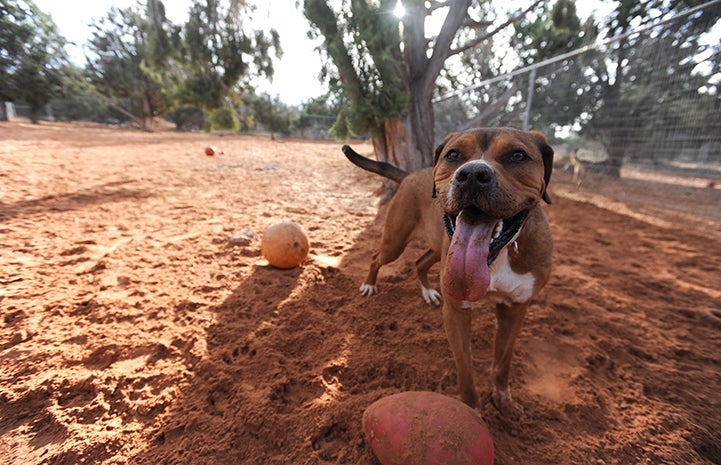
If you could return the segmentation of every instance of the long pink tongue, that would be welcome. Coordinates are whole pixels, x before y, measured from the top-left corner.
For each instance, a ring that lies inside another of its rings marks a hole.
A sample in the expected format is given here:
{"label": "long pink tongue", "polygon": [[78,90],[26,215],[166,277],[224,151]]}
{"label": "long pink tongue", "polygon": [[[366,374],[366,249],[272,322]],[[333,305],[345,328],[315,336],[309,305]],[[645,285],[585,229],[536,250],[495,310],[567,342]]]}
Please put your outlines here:
{"label": "long pink tongue", "polygon": [[462,213],[458,218],[455,231],[451,241],[446,261],[443,284],[445,292],[454,299],[466,301],[477,301],[484,297],[487,292],[490,282],[490,272],[487,262],[490,240],[498,220],[470,224],[464,221]]}

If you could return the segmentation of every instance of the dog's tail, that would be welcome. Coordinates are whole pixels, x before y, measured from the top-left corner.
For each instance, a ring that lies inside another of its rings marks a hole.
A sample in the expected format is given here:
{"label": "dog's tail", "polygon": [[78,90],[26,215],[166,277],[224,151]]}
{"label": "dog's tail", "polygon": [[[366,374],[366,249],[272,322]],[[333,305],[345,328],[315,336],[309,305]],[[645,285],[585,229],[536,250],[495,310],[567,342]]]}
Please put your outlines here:
{"label": "dog's tail", "polygon": [[367,158],[357,153],[348,145],[343,145],[342,150],[345,155],[352,163],[365,170],[375,173],[399,183],[406,177],[409,173],[386,162],[381,162]]}

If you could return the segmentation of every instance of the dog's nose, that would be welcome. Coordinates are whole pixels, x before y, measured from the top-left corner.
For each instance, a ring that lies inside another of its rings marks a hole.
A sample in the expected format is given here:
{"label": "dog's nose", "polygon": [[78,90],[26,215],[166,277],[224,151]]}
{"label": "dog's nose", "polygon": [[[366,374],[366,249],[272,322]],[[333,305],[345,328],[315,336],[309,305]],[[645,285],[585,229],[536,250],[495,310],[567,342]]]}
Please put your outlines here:
{"label": "dog's nose", "polygon": [[455,175],[455,179],[459,187],[468,189],[488,187],[489,185],[495,181],[495,175],[491,167],[485,164],[466,164],[458,169]]}

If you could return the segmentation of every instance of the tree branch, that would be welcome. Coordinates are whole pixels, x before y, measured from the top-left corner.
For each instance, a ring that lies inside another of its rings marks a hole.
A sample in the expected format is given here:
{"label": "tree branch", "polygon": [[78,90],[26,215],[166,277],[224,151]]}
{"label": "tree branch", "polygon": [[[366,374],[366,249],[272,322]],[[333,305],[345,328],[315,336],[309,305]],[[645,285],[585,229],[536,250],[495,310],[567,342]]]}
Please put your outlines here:
{"label": "tree branch", "polygon": [[410,76],[420,76],[427,67],[428,58],[426,54],[428,46],[425,36],[425,18],[429,13],[424,7],[422,2],[414,1],[406,1],[404,5],[406,12],[403,18],[403,33],[405,45],[404,52],[406,60],[408,77],[406,81],[410,82]]}
{"label": "tree branch", "polygon": [[438,9],[446,7],[449,5],[449,1],[443,1],[431,0],[429,6],[426,10],[428,14],[429,14]]}
{"label": "tree branch", "polygon": [[[465,51],[475,47],[482,42],[492,37],[508,26],[518,21],[527,15],[531,11],[547,0],[537,0],[523,11],[512,17],[488,33],[478,37],[475,39],[458,48],[451,50],[449,55],[454,55],[462,53]],[[482,21],[477,24],[482,25]]]}
{"label": "tree branch", "polygon": [[478,29],[491,26],[493,25],[493,21],[485,21],[475,20],[469,17],[467,17],[465,23],[464,21],[463,27],[468,27],[476,29]]}
{"label": "tree branch", "polygon": [[471,0],[452,0],[449,5],[449,11],[445,19],[440,32],[436,38],[432,54],[430,58],[426,69],[421,78],[423,89],[431,89],[441,71],[446,60],[451,54],[451,45],[460,27],[468,14],[468,9],[471,4]]}
{"label": "tree branch", "polygon": [[366,0],[351,0],[351,11],[364,40],[365,47],[370,55],[382,80],[384,87],[392,87],[402,92],[406,90],[402,78],[404,71],[402,64],[403,60],[401,54],[401,41],[398,24],[398,19],[390,13],[395,5],[394,0],[381,0],[380,7],[369,5]]}
{"label": "tree branch", "polygon": [[490,118],[497,113],[500,108],[505,105],[510,98],[515,95],[518,89],[516,83],[513,83],[511,87],[499,97],[495,100],[493,104],[485,107],[481,113],[456,129],[460,132],[475,126],[483,126],[486,120]]}
{"label": "tree branch", "polygon": [[357,103],[361,101],[363,97],[363,90],[361,82],[354,66],[348,50],[343,42],[343,35],[339,30],[336,20],[337,15],[328,5],[326,0],[304,0],[304,14],[314,27],[318,29],[324,38],[325,46],[326,50],[331,57],[338,71],[341,80],[350,100]]}

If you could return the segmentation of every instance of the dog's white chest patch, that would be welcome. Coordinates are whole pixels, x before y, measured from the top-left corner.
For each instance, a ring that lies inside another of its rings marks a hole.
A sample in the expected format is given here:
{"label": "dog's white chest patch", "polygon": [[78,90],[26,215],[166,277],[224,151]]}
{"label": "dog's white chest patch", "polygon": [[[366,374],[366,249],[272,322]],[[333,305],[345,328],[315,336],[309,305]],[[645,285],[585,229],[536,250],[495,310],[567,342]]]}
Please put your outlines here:
{"label": "dog's white chest patch", "polygon": [[493,303],[521,303],[529,301],[533,295],[535,282],[535,278],[532,273],[518,274],[513,271],[510,265],[508,254],[508,249],[504,248],[490,267],[491,279],[488,291],[486,298]]}

